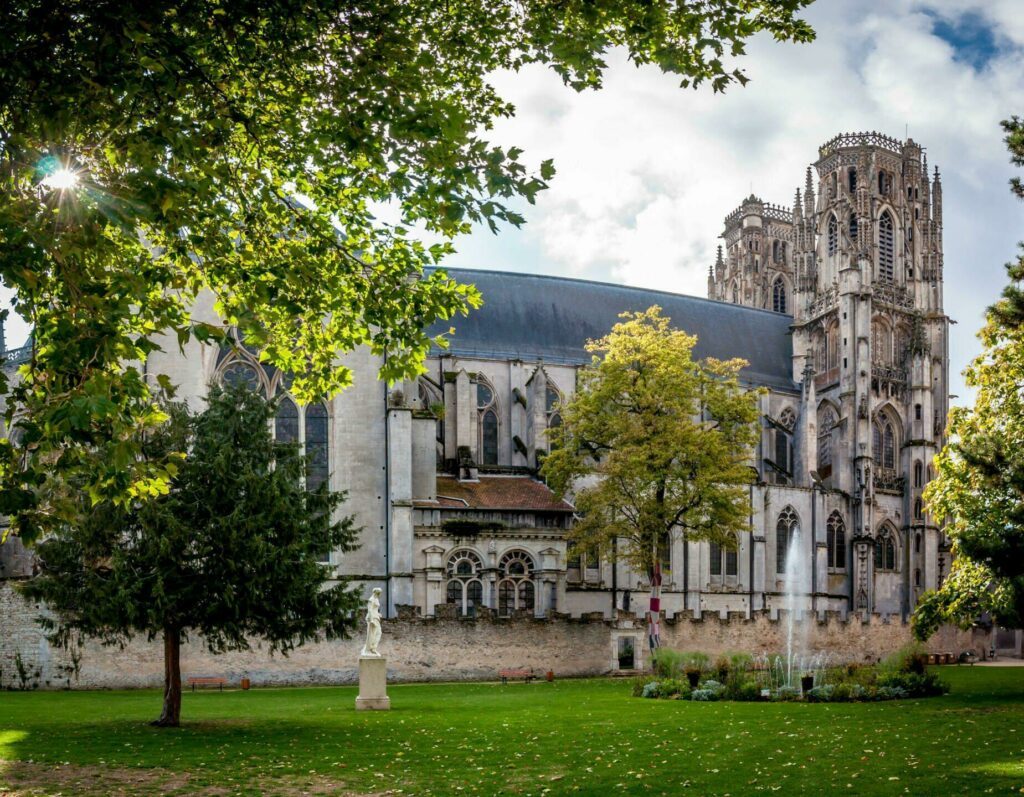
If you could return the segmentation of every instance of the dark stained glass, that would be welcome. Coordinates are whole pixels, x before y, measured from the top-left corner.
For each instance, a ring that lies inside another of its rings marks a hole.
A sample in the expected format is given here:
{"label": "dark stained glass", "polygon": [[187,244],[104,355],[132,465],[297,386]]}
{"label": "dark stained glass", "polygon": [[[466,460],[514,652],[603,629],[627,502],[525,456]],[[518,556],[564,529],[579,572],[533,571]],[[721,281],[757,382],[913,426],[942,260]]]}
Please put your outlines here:
{"label": "dark stained glass", "polygon": [[481,421],[482,427],[481,433],[482,439],[482,449],[481,456],[482,464],[487,465],[496,465],[498,462],[498,421],[496,413],[492,410],[488,410],[484,414]]}
{"label": "dark stained glass", "polygon": [[297,407],[294,402],[286,398],[280,402],[275,419],[275,437],[278,442],[287,443],[297,442],[299,438],[299,419]]}
{"label": "dark stained glass", "polygon": [[253,391],[258,391],[260,388],[260,379],[255,369],[246,363],[242,362],[234,362],[227,367],[224,371],[222,377],[224,384],[232,386],[242,385]]}
{"label": "dark stained glass", "polygon": [[306,409],[305,428],[305,452],[307,460],[307,489],[313,490],[327,481],[329,474],[328,439],[328,416],[326,408],[320,404],[313,404]]}

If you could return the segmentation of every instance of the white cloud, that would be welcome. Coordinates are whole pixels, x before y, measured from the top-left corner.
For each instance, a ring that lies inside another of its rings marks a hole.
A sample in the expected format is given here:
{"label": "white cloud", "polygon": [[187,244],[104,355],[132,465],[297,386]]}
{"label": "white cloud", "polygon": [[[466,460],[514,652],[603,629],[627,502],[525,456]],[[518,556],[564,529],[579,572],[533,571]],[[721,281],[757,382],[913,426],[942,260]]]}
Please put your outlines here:
{"label": "white cloud", "polygon": [[[930,164],[940,166],[944,184],[947,312],[962,322],[953,332],[951,369],[957,374],[978,348],[973,336],[985,307],[996,296],[1004,280],[1002,265],[1012,254],[1024,214],[1005,188],[1010,169],[998,121],[1024,109],[1024,30],[1017,1],[961,0],[847,2],[820,0],[806,14],[819,35],[813,44],[796,46],[757,37],[742,64],[753,82],[722,95],[678,89],[677,81],[653,68],[637,69],[615,53],[602,91],[575,95],[550,72],[537,68],[495,78],[500,91],[517,106],[517,116],[495,128],[496,141],[523,146],[532,161],[553,156],[558,172],[550,188],[527,213],[527,228],[493,237],[477,235],[460,244],[456,264],[566,274],[702,295],[724,216],[752,191],[768,201],[789,205],[820,145],[838,132],[875,129],[901,139],[906,131],[927,149]],[[932,30],[939,18],[955,28],[967,12],[990,26],[998,48],[979,70]],[[953,392],[962,392],[956,376]]]}

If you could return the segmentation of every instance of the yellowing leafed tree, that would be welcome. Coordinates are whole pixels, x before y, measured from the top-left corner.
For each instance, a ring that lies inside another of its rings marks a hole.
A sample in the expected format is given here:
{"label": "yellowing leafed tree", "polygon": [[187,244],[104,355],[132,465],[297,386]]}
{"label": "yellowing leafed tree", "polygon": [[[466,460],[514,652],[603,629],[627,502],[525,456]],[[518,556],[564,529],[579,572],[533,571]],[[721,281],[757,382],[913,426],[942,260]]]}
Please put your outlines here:
{"label": "yellowing leafed tree", "polygon": [[652,646],[657,646],[657,617],[660,580],[659,553],[677,534],[689,541],[709,540],[728,548],[736,546],[737,534],[748,530],[752,451],[757,439],[757,392],[740,385],[739,376],[745,360],[694,359],[693,350],[698,338],[673,328],[657,305],[641,313],[626,313],[605,338],[587,344],[595,359],[581,371],[577,391],[561,410],[562,426],[549,430],[551,449],[541,470],[556,492],[570,494],[580,515],[571,536],[576,550],[599,549],[607,553],[613,549],[639,571],[648,573],[652,584],[651,629]]}

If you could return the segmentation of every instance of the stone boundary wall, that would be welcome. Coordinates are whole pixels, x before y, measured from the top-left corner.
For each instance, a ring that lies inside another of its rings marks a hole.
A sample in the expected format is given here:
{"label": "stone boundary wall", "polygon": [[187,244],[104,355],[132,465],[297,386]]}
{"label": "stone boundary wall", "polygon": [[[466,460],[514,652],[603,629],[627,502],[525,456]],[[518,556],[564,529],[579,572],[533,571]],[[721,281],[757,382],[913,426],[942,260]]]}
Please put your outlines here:
{"label": "stone boundary wall", "polygon": [[[642,619],[621,611],[614,623],[597,613],[574,619],[559,614],[547,620],[529,617],[460,619],[452,617],[420,618],[410,611],[398,619],[384,621],[381,649],[388,660],[388,678],[394,682],[492,680],[501,668],[532,668],[540,674],[552,669],[558,678],[608,674],[618,669],[617,653],[623,637],[632,643],[639,667],[646,666],[646,633]],[[75,655],[51,647],[36,620],[44,610],[24,600],[9,581],[0,581],[0,688],[133,688],[162,686],[162,642],[138,638],[123,648],[107,647],[89,640]],[[253,650],[213,655],[194,639],[182,648],[182,674],[225,676],[232,684],[247,676],[255,686],[356,684],[358,655],[363,642],[361,633],[356,638],[305,645],[285,657],[254,645]],[[663,645],[680,650],[700,650],[712,656],[725,652],[776,653],[785,650],[787,624],[758,612],[752,620],[739,612],[724,618],[712,613],[695,620],[688,612],[665,619],[662,628]],[[875,618],[845,621],[834,613],[829,613],[807,629],[809,649],[829,652],[839,661],[875,661],[910,642],[909,624]],[[984,649],[969,632],[947,631],[941,646],[929,645],[932,650]]]}

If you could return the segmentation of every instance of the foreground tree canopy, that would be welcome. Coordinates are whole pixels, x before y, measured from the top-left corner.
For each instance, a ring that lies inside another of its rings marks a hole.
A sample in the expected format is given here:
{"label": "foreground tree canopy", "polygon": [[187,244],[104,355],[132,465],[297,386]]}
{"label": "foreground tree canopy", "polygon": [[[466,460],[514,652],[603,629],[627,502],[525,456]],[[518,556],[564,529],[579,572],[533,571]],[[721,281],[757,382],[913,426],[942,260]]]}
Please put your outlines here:
{"label": "foreground tree canopy", "polygon": [[274,443],[268,427],[274,415],[274,405],[239,386],[226,391],[214,388],[207,410],[194,416],[182,405],[169,405],[170,422],[142,443],[145,456],[162,459],[179,451],[190,452],[172,481],[169,494],[126,509],[108,502],[80,508],[83,521],[61,527],[37,546],[40,574],[23,585],[26,597],[44,602],[55,611],[55,619],[45,622],[59,644],[72,644],[83,635],[117,645],[138,634],[163,637],[165,656],[165,701],[159,724],[178,725],[181,699],[180,644],[193,631],[212,652],[247,648],[253,636],[267,640],[272,650],[286,651],[319,635],[332,637],[346,634],[359,598],[342,584],[326,586],[334,571],[321,562],[328,550],[351,551],[357,531],[349,518],[331,519],[345,494],[329,492],[326,483],[307,491],[304,460],[295,443]]}
{"label": "foreground tree canopy", "polygon": [[744,389],[737,380],[745,360],[695,360],[693,354],[696,337],[672,328],[657,306],[642,313],[625,314],[608,336],[587,346],[596,355],[592,365],[582,370],[576,393],[560,411],[564,423],[550,431],[552,452],[545,458],[542,471],[554,489],[563,494],[571,492],[580,515],[572,533],[577,549],[599,548],[608,555],[613,549],[640,571],[656,574],[660,552],[674,533],[685,533],[687,540],[708,540],[734,549],[738,533],[747,530],[750,510],[748,488],[752,480],[751,453],[758,437],[756,392]]}
{"label": "foreground tree canopy", "polygon": [[0,279],[16,292],[16,308],[35,328],[31,358],[8,397],[8,419],[21,418],[20,449],[0,444],[0,512],[15,514],[15,527],[26,540],[73,511],[74,501],[61,486],[76,477],[96,500],[120,502],[165,491],[168,474],[161,464],[136,457],[138,432],[163,420],[137,364],[163,341],[205,340],[224,332],[191,319],[188,308],[199,290],[211,290],[226,324],[237,325],[270,362],[296,374],[294,391],[306,399],[342,389],[352,377],[336,355],[364,344],[387,357],[381,375],[391,380],[416,374],[431,343],[423,328],[480,304],[477,291],[422,268],[439,262],[451,244],[424,247],[406,232],[418,223],[447,241],[479,222],[521,224],[515,201],[532,200],[554,171],[547,161],[534,173],[521,163],[519,149],[493,147],[484,138],[494,119],[514,112],[486,81],[491,71],[548,64],[575,90],[599,86],[608,48],[623,47],[637,64],[656,64],[690,86],[708,83],[717,91],[746,78],[729,64],[752,35],[763,30],[778,40],[809,41],[814,33],[796,14],[811,0],[603,0],[599,2],[380,0],[144,0],[12,0],[0,6]]}
{"label": "foreground tree canopy", "polygon": [[[1012,283],[1004,290],[1002,299],[989,309],[987,324],[979,334],[985,350],[965,371],[966,384],[976,390],[975,406],[953,408],[950,413],[947,444],[936,458],[937,474],[925,492],[928,507],[952,539],[954,560],[950,575],[936,592],[926,593],[914,614],[915,635],[926,640],[942,622],[968,626],[986,612],[999,625],[1019,628],[1024,622],[1024,393],[1024,290],[1024,253],[1006,266]],[[1003,123],[1012,162],[1024,167],[1024,120],[1015,117]],[[1014,193],[1024,200],[1024,185],[1016,178],[1010,183]]]}

